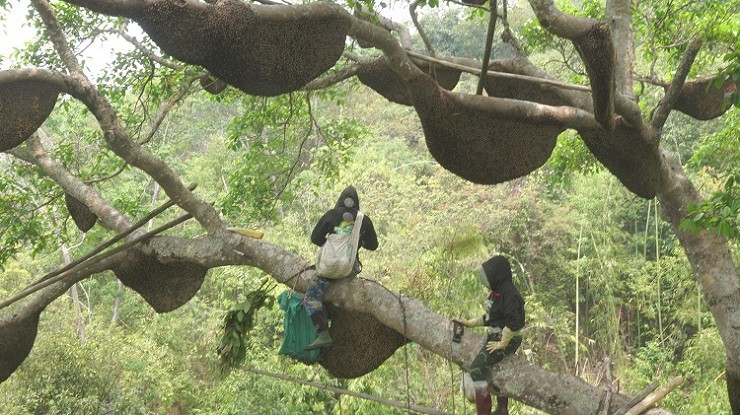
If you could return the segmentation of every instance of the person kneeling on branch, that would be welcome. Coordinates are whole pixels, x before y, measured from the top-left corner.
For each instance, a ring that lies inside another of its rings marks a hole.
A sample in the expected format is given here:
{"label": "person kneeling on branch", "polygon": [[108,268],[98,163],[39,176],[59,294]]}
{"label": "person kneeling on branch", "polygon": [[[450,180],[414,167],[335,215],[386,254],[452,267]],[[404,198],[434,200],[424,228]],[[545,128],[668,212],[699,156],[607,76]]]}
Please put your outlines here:
{"label": "person kneeling on branch", "polygon": [[319,277],[308,285],[304,299],[304,305],[317,331],[317,339],[303,350],[307,351],[332,346],[332,340],[328,331],[328,325],[322,302],[323,295],[328,286],[328,279],[352,278],[361,272],[362,265],[359,259],[359,246],[369,250],[375,250],[378,246],[377,236],[371,219],[360,211],[358,194],[353,186],[349,186],[343,190],[335,207],[324,214],[315,227],[311,236],[312,243],[321,247],[316,266]]}
{"label": "person kneeling on branch", "polygon": [[[475,390],[477,415],[491,415],[492,402],[487,381],[491,366],[501,361],[505,356],[515,353],[521,343],[521,337],[519,331],[523,328],[525,320],[524,301],[521,295],[513,283],[510,262],[504,256],[495,256],[482,264],[478,271],[480,280],[490,291],[486,302],[485,315],[470,320],[460,319],[453,319],[468,327],[483,326],[488,326],[488,334],[486,342],[472,363],[470,373]],[[497,407],[494,415],[508,415],[508,397],[497,397]]]}

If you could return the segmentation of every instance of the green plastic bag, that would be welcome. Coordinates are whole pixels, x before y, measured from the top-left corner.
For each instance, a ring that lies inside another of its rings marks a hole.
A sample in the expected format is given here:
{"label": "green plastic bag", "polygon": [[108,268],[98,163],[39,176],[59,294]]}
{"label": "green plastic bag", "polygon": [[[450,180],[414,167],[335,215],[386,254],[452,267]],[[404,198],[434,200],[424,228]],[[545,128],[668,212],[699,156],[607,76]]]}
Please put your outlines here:
{"label": "green plastic bag", "polygon": [[319,358],[319,350],[305,351],[303,349],[314,341],[317,335],[316,330],[303,304],[301,294],[287,290],[278,296],[278,302],[281,309],[285,312],[284,327],[284,338],[278,354],[290,356],[297,360],[308,363],[318,362]]}

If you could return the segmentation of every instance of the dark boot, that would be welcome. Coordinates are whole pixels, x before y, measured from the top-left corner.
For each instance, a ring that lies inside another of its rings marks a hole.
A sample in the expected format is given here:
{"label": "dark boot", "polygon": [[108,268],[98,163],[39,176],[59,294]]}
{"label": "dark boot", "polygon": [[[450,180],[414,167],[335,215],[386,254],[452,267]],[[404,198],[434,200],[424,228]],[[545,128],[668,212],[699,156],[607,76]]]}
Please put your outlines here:
{"label": "dark boot", "polygon": [[495,411],[493,415],[509,415],[508,406],[508,398],[504,397],[498,397],[497,395],[497,406]]}
{"label": "dark boot", "polygon": [[476,415],[491,415],[492,405],[492,401],[490,393],[487,387],[485,388],[475,388],[476,408]]}

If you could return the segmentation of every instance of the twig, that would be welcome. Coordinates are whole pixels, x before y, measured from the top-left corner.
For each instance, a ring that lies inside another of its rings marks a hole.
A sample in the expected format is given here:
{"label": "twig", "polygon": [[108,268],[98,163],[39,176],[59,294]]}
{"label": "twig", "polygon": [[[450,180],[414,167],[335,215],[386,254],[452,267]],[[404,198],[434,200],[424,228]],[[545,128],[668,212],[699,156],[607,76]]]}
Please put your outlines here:
{"label": "twig", "polygon": [[418,6],[419,0],[414,0],[409,7],[409,11],[412,21],[424,43],[431,56],[435,58],[436,53],[430,40],[420,24],[417,17],[416,9]]}
{"label": "twig", "polygon": [[491,0],[491,8],[489,21],[486,38],[483,60],[479,81],[477,86],[476,95],[482,95],[483,90],[490,59],[493,38],[494,36],[497,18],[497,0]]}

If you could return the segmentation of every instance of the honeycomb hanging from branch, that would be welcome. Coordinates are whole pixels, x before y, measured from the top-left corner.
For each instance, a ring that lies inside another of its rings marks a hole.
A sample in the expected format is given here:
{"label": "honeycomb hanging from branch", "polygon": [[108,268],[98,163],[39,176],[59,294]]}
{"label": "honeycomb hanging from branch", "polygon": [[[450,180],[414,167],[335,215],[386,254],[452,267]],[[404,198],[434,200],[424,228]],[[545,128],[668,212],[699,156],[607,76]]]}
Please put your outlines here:
{"label": "honeycomb hanging from branch", "polygon": [[93,228],[98,218],[87,206],[69,194],[65,192],[65,203],[69,213],[76,225],[82,232],[86,232]]}
{"label": "honeycomb hanging from branch", "polygon": [[[488,95],[494,97],[522,100],[555,106],[570,105],[559,97],[555,91],[555,87],[534,81],[522,79],[487,77],[484,87]],[[511,73],[503,63],[499,61],[492,61],[489,66],[489,71]]]}
{"label": "honeycomb hanging from branch", "polygon": [[[382,56],[371,61],[361,63],[357,73],[357,77],[361,82],[392,102],[408,106],[413,105],[411,95],[408,89],[407,83],[397,74],[390,67]],[[459,81],[461,75],[461,71],[453,69],[441,67],[434,67],[434,78],[441,87],[447,90],[453,90]],[[423,71],[429,73],[431,69],[429,64],[425,62],[416,61],[417,66]]]}
{"label": "honeycomb hanging from branch", "polygon": [[56,88],[44,82],[28,80],[18,80],[20,81],[4,82],[0,83],[0,152],[11,149],[19,145],[29,138],[43,123],[54,108],[59,92]]}
{"label": "honeycomb hanging from branch", "polygon": [[34,344],[37,333],[41,309],[22,320],[0,327],[0,383],[9,378],[14,371],[19,367],[29,354]]}
{"label": "honeycomb hanging from branch", "polygon": [[185,304],[196,294],[203,282],[208,269],[199,265],[182,261],[164,263],[155,258],[136,249],[130,249],[127,254],[127,258],[112,270],[123,284],[140,294],[158,313],[162,313],[174,310]]}
{"label": "honeycomb hanging from branch", "polygon": [[607,131],[603,129],[579,129],[578,132],[593,155],[632,192],[643,198],[650,199],[656,196],[658,190],[662,184],[661,179],[664,175],[660,170],[662,164],[657,141],[650,143],[636,130],[628,126],[621,119],[617,122],[614,131]]}
{"label": "honeycomb hanging from branch", "polygon": [[732,102],[727,102],[726,95],[737,91],[737,83],[733,81],[729,76],[723,83],[720,89],[714,86],[715,78],[710,78],[698,81],[687,82],[684,84],[674,108],[698,120],[708,120],[716,118],[722,115],[732,106]]}
{"label": "honeycomb hanging from branch", "polygon": [[351,311],[334,306],[330,304],[324,304],[331,318],[330,334],[333,341],[333,346],[321,350],[321,359],[320,364],[334,376],[341,378],[355,378],[371,372],[376,369],[406,343],[404,336],[382,324],[369,314]]}
{"label": "honeycomb hanging from branch", "polygon": [[429,76],[419,76],[408,85],[414,100],[414,105],[422,123],[428,149],[432,155],[444,168],[469,181],[481,184],[492,184],[501,183],[528,174],[541,166],[546,162],[555,146],[557,137],[565,128],[555,122],[551,124],[536,124],[531,121],[499,118],[493,113],[482,108],[473,106],[454,94],[440,89]]}
{"label": "honeycomb hanging from branch", "polygon": [[338,61],[344,49],[346,34],[350,25],[349,21],[341,17],[337,10],[329,5],[315,4],[290,6],[282,5],[255,5],[236,0],[222,0],[212,4],[186,1],[154,0],[141,11],[134,12],[131,16],[164,52],[184,62],[205,67],[214,76],[238,88],[248,94],[262,96],[274,96],[297,90],[329,69]]}
{"label": "honeycomb hanging from branch", "polygon": [[616,90],[616,80],[615,75],[616,57],[609,28],[605,22],[595,24],[586,34],[572,41],[584,64],[590,81],[595,119],[607,130],[612,130],[615,124],[614,115],[614,102]]}

